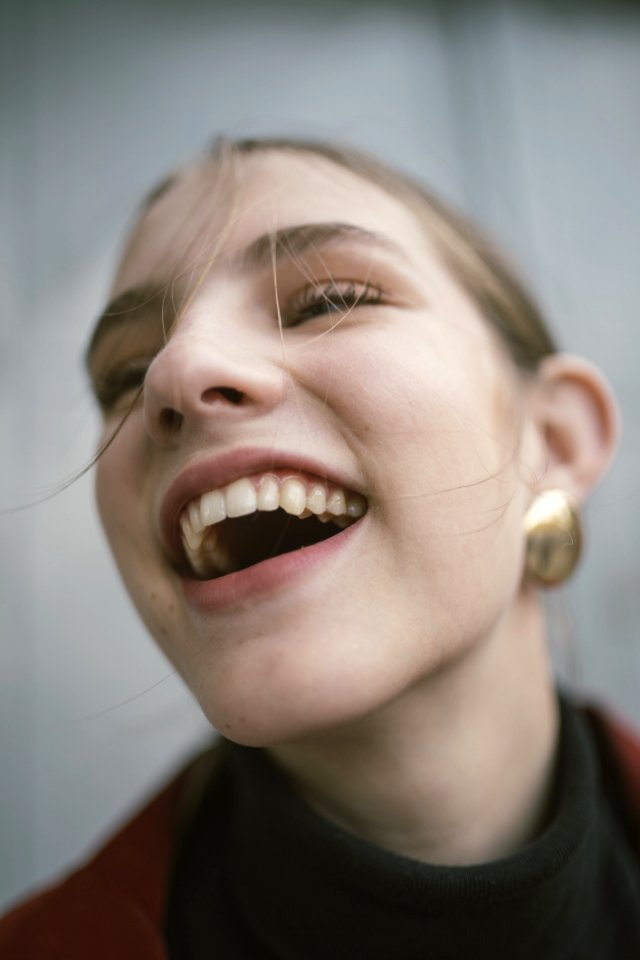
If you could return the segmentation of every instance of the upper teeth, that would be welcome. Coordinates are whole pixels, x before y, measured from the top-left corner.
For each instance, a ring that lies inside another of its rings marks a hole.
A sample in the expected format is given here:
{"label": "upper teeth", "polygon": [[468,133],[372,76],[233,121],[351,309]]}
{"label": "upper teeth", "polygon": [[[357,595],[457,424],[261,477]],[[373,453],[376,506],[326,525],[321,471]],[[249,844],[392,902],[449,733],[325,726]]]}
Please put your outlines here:
{"label": "upper teeth", "polygon": [[[263,474],[239,479],[224,487],[206,492],[189,504],[180,517],[180,524],[185,551],[195,571],[202,574],[203,566],[202,548],[206,537],[209,541],[207,552],[210,561],[215,545],[209,529],[224,520],[248,515],[257,511],[273,511],[280,508],[289,514],[302,518],[314,515],[323,521],[333,520],[340,526],[346,526],[366,513],[366,500],[360,495],[320,481],[293,477],[282,478],[272,474]],[[218,565],[225,567],[229,562],[218,556]]]}

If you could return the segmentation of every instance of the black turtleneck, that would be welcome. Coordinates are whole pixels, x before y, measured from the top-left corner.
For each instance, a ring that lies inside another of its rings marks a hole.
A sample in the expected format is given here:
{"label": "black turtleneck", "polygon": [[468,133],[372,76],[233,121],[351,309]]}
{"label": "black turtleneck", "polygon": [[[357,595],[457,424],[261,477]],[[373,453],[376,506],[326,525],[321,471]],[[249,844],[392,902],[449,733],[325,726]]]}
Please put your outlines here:
{"label": "black turtleneck", "polygon": [[513,856],[483,865],[464,867],[435,866],[390,853],[353,836],[315,814],[291,791],[290,785],[263,750],[229,745],[227,760],[202,801],[180,848],[169,899],[167,934],[170,960],[414,960],[453,960],[484,957],[530,960],[637,960],[640,956],[640,865],[631,850],[602,774],[588,721],[563,701],[554,815],[543,834]]}

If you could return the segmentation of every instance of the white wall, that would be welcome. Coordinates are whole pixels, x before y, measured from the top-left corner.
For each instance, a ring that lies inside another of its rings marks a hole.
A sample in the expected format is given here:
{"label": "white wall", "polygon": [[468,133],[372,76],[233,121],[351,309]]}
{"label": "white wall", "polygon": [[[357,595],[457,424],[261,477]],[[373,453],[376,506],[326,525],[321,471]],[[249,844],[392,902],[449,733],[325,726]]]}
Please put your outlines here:
{"label": "white wall", "polygon": [[[638,625],[640,610],[640,441],[638,334],[640,211],[637,168],[640,151],[640,17],[627,5],[492,3],[405,4],[330,3],[302,15],[298,5],[270,2],[223,13],[211,1],[33,2],[0,7],[1,152],[0,509],[29,503],[78,470],[90,458],[97,425],[78,359],[93,317],[101,306],[118,240],[138,199],[157,178],[220,131],[230,134],[289,133],[336,138],[364,145],[419,175],[484,222],[519,258],[565,343],[600,362],[618,391],[626,423],[625,448],[610,478],[595,496],[588,517],[590,555],[554,613],[558,634],[571,619],[573,676],[640,722]],[[92,507],[90,478],[83,478],[62,494],[30,509],[0,517],[0,784],[0,902],[78,857],[209,731],[130,610],[100,537]]]}

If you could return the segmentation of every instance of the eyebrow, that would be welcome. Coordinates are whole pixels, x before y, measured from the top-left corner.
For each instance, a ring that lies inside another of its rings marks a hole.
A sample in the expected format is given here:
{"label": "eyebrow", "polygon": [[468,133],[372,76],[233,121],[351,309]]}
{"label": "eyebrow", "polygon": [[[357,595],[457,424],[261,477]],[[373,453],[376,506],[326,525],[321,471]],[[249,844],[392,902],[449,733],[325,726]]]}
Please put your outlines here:
{"label": "eyebrow", "polygon": [[[291,226],[261,235],[254,240],[236,257],[231,257],[231,267],[240,271],[254,271],[273,266],[285,258],[296,257],[311,249],[315,250],[350,240],[380,248],[398,257],[406,256],[400,246],[386,236],[353,224],[338,222],[321,222]],[[98,345],[107,332],[114,328],[130,322],[134,312],[157,313],[163,310],[167,299],[172,304],[171,283],[159,285],[144,283],[127,289],[111,300],[97,319],[85,356],[85,363],[88,368]]]}
{"label": "eyebrow", "polygon": [[284,257],[300,255],[308,250],[337,244],[343,241],[353,240],[382,248],[401,256],[401,248],[386,236],[353,224],[340,222],[321,222],[292,226],[261,235],[247,247],[240,257],[239,266],[245,269],[259,269],[271,265]]}

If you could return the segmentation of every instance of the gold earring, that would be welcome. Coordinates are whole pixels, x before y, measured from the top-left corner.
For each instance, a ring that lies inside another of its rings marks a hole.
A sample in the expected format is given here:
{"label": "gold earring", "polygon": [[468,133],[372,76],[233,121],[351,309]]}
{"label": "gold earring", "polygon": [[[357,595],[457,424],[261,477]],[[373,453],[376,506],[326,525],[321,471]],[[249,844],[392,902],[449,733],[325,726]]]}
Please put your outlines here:
{"label": "gold earring", "polygon": [[537,496],[525,514],[524,523],[526,542],[525,576],[538,586],[551,587],[561,584],[572,574],[580,557],[583,538],[581,519],[578,507],[564,491],[557,489],[544,491]]}

